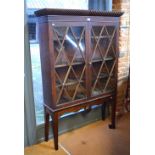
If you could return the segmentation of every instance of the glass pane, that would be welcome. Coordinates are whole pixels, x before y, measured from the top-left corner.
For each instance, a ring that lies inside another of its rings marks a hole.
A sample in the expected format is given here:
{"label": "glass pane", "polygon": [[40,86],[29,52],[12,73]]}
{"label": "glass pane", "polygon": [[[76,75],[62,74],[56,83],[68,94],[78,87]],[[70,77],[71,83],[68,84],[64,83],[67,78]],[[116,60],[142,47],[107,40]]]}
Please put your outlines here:
{"label": "glass pane", "polygon": [[68,102],[75,100],[86,98],[86,93],[85,78],[85,71],[86,67],[85,58],[85,27],[81,26],[74,26],[70,27],[64,26],[53,26],[54,41],[53,39],[54,45],[55,65],[56,79],[57,95],[56,100],[57,98],[57,104],[60,104]]}
{"label": "glass pane", "polygon": [[35,104],[36,120],[37,124],[43,123],[44,119],[43,102],[43,93],[42,84],[41,67],[40,59],[39,48],[39,44],[37,43],[33,44],[30,44],[31,56],[32,69],[32,73],[33,77],[32,76],[33,81],[33,85],[34,99]]}
{"label": "glass pane", "polygon": [[115,27],[113,26],[93,26],[91,30],[91,44],[92,48],[91,57],[91,66],[92,76],[91,95],[94,96],[100,95],[104,93],[105,92],[112,91],[114,87],[115,81],[111,79],[115,74],[114,75],[115,68],[114,70],[115,64],[115,60],[116,56],[115,51]]}
{"label": "glass pane", "polygon": [[106,64],[100,61],[101,62],[98,62],[92,63],[92,96],[94,96],[102,94],[104,90],[106,82],[108,78],[109,74],[108,68],[107,68]]}
{"label": "glass pane", "polygon": [[102,60],[103,57],[101,52],[99,48],[100,48],[98,45],[99,38],[100,34],[100,32],[102,28],[101,26],[99,27],[98,25],[97,27],[93,27],[91,33],[91,44],[92,54],[91,52],[92,56],[92,60]]}

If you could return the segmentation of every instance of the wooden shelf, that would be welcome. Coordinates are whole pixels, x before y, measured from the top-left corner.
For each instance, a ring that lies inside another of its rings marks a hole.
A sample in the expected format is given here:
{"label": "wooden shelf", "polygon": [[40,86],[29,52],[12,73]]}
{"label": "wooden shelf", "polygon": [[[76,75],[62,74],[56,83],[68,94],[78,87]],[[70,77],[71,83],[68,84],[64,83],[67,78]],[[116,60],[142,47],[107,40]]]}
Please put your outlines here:
{"label": "wooden shelf", "polygon": [[82,92],[81,94],[77,94],[75,98],[76,100],[81,99],[82,99],[86,98],[86,94],[85,96]]}
{"label": "wooden shelf", "polygon": [[71,65],[73,66],[78,65],[84,65],[85,64],[84,60],[83,62],[75,62],[71,64],[61,64],[55,65],[55,68],[58,68],[67,67]]}
{"label": "wooden shelf", "polygon": [[110,76],[106,73],[101,73],[99,77],[98,76],[99,79],[104,78],[108,78]]}
{"label": "wooden shelf", "polygon": [[115,59],[112,57],[107,57],[105,58],[101,59],[103,58],[95,59],[94,60],[93,58],[92,63],[100,62],[104,60],[105,61],[110,61]]}
{"label": "wooden shelf", "polygon": [[[98,37],[100,36],[91,36],[92,39],[95,39],[93,38],[98,39],[107,39],[111,38],[111,36],[105,35],[103,36]],[[59,35],[58,37],[61,42],[63,39],[65,40],[69,40],[66,38],[63,38],[63,37]],[[53,40],[54,41],[56,41],[54,42],[58,41],[55,37]],[[75,37],[77,40],[81,38],[79,37]],[[74,37],[71,36],[69,37],[74,39]]]}
{"label": "wooden shelf", "polygon": [[[64,40],[63,39],[68,41],[70,40],[65,37],[64,39],[63,36],[58,35],[59,40],[60,41]],[[75,40],[73,39],[79,40],[81,38],[79,37],[75,36],[77,37],[69,36],[71,40],[72,39]],[[53,41],[55,42],[59,41],[58,40],[57,38],[53,38]],[[83,39],[83,38],[82,37],[82,39]]]}
{"label": "wooden shelf", "polygon": [[[75,62],[71,64],[59,64],[55,65],[55,68],[58,68],[67,67],[71,65],[73,66],[78,65],[85,65],[85,64],[84,60],[83,62],[81,61],[77,62],[79,61]],[[99,59],[94,59],[93,58],[92,63],[101,62],[104,60],[101,58]],[[113,57],[107,57],[103,59],[105,60],[103,61],[110,61],[114,59]]]}
{"label": "wooden shelf", "polygon": [[[60,87],[64,85],[66,86],[70,86],[73,85],[78,84],[79,81],[75,79],[69,79],[67,83],[63,84],[65,83],[62,84],[58,82],[56,82],[56,87]],[[84,80],[81,80],[80,83],[84,82]]]}
{"label": "wooden shelf", "polygon": [[98,39],[106,39],[111,38],[111,36],[105,35],[103,36],[98,37],[100,36],[95,36],[95,37],[93,36],[90,38],[95,39],[93,38]]}
{"label": "wooden shelf", "polygon": [[114,89],[105,89],[107,90],[94,89],[92,92],[92,96],[95,96],[100,95],[104,93],[109,93],[114,91]]}
{"label": "wooden shelf", "polygon": [[[73,66],[78,65],[85,65],[85,64],[84,60],[83,62],[75,62],[71,64],[61,64],[55,65],[55,68],[58,68],[67,67],[71,65]],[[104,60],[105,61],[110,61],[115,59],[112,57],[108,57],[103,59],[102,58],[98,59],[94,59],[90,62],[94,63],[101,62]]]}
{"label": "wooden shelf", "polygon": [[98,78],[95,76],[93,76],[93,81],[96,81],[96,79],[104,79],[105,77],[105,79],[109,77],[109,74],[107,73],[101,73],[99,77]]}

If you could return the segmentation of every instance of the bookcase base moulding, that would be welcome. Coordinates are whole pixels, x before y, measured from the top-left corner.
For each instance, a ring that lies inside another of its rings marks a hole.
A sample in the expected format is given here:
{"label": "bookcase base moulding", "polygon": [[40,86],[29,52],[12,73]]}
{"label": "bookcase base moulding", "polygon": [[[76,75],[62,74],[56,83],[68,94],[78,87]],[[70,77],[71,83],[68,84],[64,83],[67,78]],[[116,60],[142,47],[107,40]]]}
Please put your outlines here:
{"label": "bookcase base moulding", "polygon": [[40,52],[43,88],[45,116],[45,140],[48,141],[49,129],[49,117],[52,116],[52,123],[54,142],[55,149],[58,150],[58,121],[60,116],[67,112],[77,111],[83,108],[87,110],[91,110],[91,106],[102,104],[102,117],[104,120],[104,112],[105,106],[108,102],[112,102],[111,121],[110,128],[115,129],[115,119],[117,88],[118,48],[119,20],[119,18],[124,12],[103,12],[87,10],[76,10],[42,9],[35,12],[36,16],[38,17],[39,35]]}

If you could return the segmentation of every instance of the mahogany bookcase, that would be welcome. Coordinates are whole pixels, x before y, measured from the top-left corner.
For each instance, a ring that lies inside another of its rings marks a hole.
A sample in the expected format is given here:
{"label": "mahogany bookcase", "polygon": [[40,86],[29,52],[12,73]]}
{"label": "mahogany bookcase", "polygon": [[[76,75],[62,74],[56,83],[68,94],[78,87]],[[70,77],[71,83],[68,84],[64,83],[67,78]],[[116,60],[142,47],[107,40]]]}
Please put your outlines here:
{"label": "mahogany bookcase", "polygon": [[115,112],[116,106],[117,84],[118,47],[119,21],[119,18],[124,12],[104,12],[89,10],[73,10],[51,9],[42,9],[35,12],[38,19],[39,31],[39,36],[40,52],[42,76],[44,101],[45,117],[45,140],[48,141],[49,127],[49,116],[52,116],[52,124],[54,140],[55,149],[58,150],[58,122],[60,115],[68,112],[80,110],[82,108],[91,107],[91,105],[96,105],[101,104],[103,105],[108,102],[112,102],[111,123],[109,126],[111,129],[115,129]]}

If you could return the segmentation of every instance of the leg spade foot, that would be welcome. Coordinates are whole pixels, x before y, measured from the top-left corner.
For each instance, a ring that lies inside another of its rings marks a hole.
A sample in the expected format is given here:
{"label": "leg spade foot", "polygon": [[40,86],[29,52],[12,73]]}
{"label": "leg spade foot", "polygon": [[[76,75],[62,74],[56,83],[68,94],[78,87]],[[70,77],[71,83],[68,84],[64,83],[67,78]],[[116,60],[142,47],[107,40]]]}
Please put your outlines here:
{"label": "leg spade foot", "polygon": [[109,124],[109,128],[111,129],[115,129],[115,125],[113,124]]}

